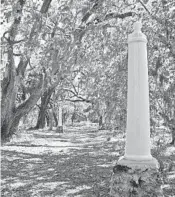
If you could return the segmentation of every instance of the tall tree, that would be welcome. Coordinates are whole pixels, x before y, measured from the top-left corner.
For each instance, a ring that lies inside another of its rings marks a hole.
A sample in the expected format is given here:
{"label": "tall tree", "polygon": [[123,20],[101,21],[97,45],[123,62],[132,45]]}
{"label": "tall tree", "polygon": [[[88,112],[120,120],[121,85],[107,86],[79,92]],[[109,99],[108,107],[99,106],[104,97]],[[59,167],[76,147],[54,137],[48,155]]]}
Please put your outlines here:
{"label": "tall tree", "polygon": [[[27,17],[24,13],[24,9],[27,2],[24,0],[19,0],[12,3],[12,10],[10,10],[8,14],[13,15],[11,18],[13,21],[11,25],[7,31],[3,35],[3,40],[5,45],[7,56],[7,61],[5,73],[2,83],[2,87],[1,120],[1,139],[3,140],[11,136],[16,130],[18,126],[20,120],[24,115],[30,111],[40,97],[43,83],[43,76],[41,72],[37,75],[32,85],[32,90],[29,97],[25,101],[19,105],[16,104],[16,100],[19,87],[30,59],[32,54],[29,55],[28,50],[33,50],[32,41],[34,41],[39,34],[39,30],[41,27],[41,20],[35,19],[34,25],[33,23],[29,36],[22,34],[23,28],[22,24]],[[19,45],[24,42],[24,46],[28,49],[24,49],[22,53],[18,54],[21,58],[18,64],[15,59],[16,51]],[[51,1],[44,0],[42,6],[40,10],[40,15],[47,13],[50,5]],[[9,1],[3,3],[4,8],[9,5]],[[22,36],[26,36],[19,40]],[[27,55],[24,54],[27,52]]]}

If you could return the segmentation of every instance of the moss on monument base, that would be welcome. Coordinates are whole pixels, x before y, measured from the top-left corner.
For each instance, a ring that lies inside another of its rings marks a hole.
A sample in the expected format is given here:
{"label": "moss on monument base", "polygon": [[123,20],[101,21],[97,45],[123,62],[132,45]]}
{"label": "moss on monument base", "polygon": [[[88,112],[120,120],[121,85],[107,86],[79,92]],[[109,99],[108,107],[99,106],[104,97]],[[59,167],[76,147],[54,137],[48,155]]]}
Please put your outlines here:
{"label": "moss on monument base", "polygon": [[117,163],[116,165],[113,169],[113,173],[111,181],[110,196],[113,197],[163,197],[163,193],[161,188],[162,180],[159,171],[157,167],[142,163],[139,165],[138,161],[137,163],[134,167],[134,165],[124,164]]}

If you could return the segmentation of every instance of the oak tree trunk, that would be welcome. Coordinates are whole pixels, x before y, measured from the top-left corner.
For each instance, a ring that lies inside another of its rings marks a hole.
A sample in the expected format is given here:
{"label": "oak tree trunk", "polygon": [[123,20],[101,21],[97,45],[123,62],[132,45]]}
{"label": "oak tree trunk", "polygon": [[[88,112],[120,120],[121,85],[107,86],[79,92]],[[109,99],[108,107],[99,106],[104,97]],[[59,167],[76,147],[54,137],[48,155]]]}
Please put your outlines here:
{"label": "oak tree trunk", "polygon": [[[43,81],[41,76],[41,79],[39,83],[35,89],[33,89],[33,91],[28,99],[23,103],[17,107],[15,107],[15,104],[13,99],[9,99],[9,107],[7,107],[5,102],[3,100],[2,105],[2,112],[3,116],[1,118],[1,137],[2,141],[4,141],[10,138],[17,130],[19,123],[20,119],[28,113],[35,105],[39,99],[41,95],[41,92]],[[11,93],[11,95],[15,96],[15,88],[13,88],[13,90]],[[2,98],[5,97],[7,100],[9,95],[4,94],[3,93]],[[5,114],[5,109],[7,109],[6,113]],[[6,90],[7,92],[10,90]]]}
{"label": "oak tree trunk", "polygon": [[[28,113],[33,107],[37,102],[41,95],[43,80],[42,76],[40,74],[40,81],[35,86],[30,94],[30,97],[24,102],[18,106],[16,106],[16,101],[18,89],[20,85],[20,78],[23,78],[28,63],[30,58],[24,59],[26,58],[23,54],[18,65],[19,66],[15,65],[14,56],[13,49],[14,51],[14,46],[18,32],[19,26],[21,22],[23,8],[26,1],[24,0],[18,0],[15,9],[14,7],[14,12],[16,12],[14,20],[11,26],[8,31],[4,33],[3,37],[7,42],[7,46],[8,51],[7,58],[8,62],[6,66],[5,76],[4,77],[1,84],[2,93],[1,100],[1,140],[4,141],[8,139],[14,133],[15,133],[18,127],[20,119]],[[44,0],[42,7],[40,11],[42,14],[47,12],[49,7],[52,0]],[[36,30],[37,25],[39,21],[36,21],[33,27],[29,37],[28,44],[35,37],[37,37]]]}
{"label": "oak tree trunk", "polygon": [[[37,123],[34,129],[43,129],[45,126],[46,120],[47,110],[48,104],[49,102],[54,89],[52,88],[50,88],[46,90],[41,98],[41,104],[39,112],[38,117]],[[50,120],[50,117],[49,118]]]}
{"label": "oak tree trunk", "polygon": [[47,111],[46,113],[46,117],[45,115],[46,119],[47,127],[49,127],[49,115]]}
{"label": "oak tree trunk", "polygon": [[57,127],[58,126],[58,122],[57,115],[54,111],[53,113],[53,117],[55,122],[55,127]]}
{"label": "oak tree trunk", "polygon": [[53,114],[52,109],[50,109],[48,110],[49,118],[49,130],[52,130],[53,128]]}

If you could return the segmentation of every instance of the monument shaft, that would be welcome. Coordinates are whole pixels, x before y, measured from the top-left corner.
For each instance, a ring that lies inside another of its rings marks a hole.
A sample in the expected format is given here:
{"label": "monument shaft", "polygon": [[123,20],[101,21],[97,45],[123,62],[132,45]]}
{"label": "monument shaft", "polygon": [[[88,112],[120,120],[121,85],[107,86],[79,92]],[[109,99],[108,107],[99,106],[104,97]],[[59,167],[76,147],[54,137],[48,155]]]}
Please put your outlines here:
{"label": "monument shaft", "polygon": [[132,196],[143,197],[147,196],[152,197],[163,197],[163,193],[161,187],[161,180],[159,170],[159,164],[157,160],[151,156],[150,149],[150,128],[149,105],[149,94],[148,79],[147,56],[147,50],[146,46],[147,40],[145,35],[141,31],[141,23],[137,21],[134,25],[134,32],[129,35],[128,42],[129,47],[128,52],[128,80],[127,117],[127,125],[126,138],[125,155],[119,159],[113,169],[113,173],[111,181],[110,197],[125,197]]}
{"label": "monument shaft", "polygon": [[134,32],[129,35],[128,42],[128,95],[127,102],[128,100],[127,107],[128,107],[127,112],[127,125],[126,142],[125,157],[126,159],[143,160],[147,160],[152,158],[150,151],[150,128],[149,105],[149,93],[148,78],[147,55],[147,45],[146,47],[147,41],[146,37],[141,31],[141,23],[137,22],[134,27]]}
{"label": "monument shaft", "polygon": [[63,126],[62,121],[62,108],[63,107],[59,106],[59,113],[58,126]]}

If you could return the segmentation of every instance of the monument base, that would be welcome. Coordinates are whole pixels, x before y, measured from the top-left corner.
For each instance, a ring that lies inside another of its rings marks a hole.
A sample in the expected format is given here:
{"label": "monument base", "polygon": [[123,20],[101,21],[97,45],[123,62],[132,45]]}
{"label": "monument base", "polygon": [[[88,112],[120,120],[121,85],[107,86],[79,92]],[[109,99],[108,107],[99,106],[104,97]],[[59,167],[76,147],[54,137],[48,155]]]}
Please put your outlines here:
{"label": "monument base", "polygon": [[59,126],[56,128],[56,132],[59,133],[63,133],[63,126]]}
{"label": "monument base", "polygon": [[163,192],[161,188],[162,181],[160,176],[159,169],[159,165],[156,159],[152,158],[151,160],[145,161],[140,161],[128,160],[122,157],[113,168],[113,173],[111,181],[110,196],[113,197],[134,197],[132,196],[139,197],[163,197]]}

